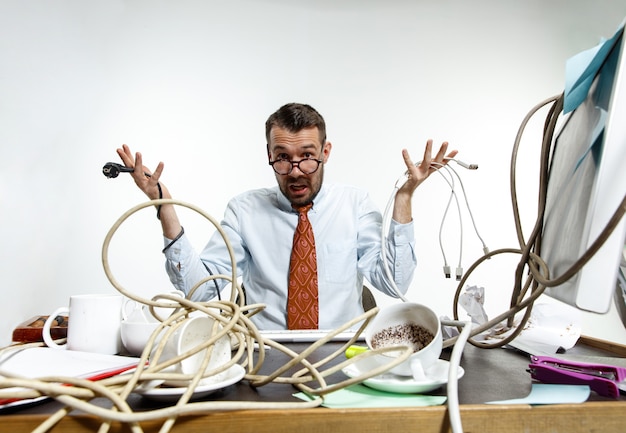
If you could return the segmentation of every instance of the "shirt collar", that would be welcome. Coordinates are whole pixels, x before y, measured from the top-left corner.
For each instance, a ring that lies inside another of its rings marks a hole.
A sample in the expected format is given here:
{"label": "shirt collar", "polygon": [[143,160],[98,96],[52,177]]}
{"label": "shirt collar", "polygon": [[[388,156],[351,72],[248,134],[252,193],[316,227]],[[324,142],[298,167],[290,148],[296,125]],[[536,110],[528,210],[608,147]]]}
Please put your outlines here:
{"label": "shirt collar", "polygon": [[[318,212],[321,206],[323,206],[324,200],[327,194],[327,189],[326,184],[324,181],[320,190],[317,195],[313,201],[313,206],[309,212],[314,213]],[[285,195],[280,190],[280,188],[276,187],[278,199],[278,204],[280,209],[287,212],[291,212],[296,213],[296,211],[292,208],[291,204]]]}

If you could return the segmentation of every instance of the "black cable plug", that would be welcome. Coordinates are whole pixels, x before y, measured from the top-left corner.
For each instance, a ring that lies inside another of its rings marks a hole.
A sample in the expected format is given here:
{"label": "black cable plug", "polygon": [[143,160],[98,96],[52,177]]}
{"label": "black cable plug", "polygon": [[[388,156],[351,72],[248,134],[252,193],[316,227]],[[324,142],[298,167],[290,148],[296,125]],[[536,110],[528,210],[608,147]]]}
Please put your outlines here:
{"label": "black cable plug", "polygon": [[102,171],[104,175],[108,178],[116,178],[121,172],[125,172],[130,173],[134,171],[134,168],[124,166],[118,163],[108,162],[103,166]]}

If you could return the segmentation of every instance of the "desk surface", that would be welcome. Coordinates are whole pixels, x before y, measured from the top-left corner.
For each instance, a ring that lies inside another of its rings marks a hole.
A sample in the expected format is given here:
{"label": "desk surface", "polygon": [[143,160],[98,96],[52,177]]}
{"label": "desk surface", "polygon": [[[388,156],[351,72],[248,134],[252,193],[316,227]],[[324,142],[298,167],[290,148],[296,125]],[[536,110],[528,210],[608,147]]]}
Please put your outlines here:
{"label": "desk surface", "polygon": [[[538,406],[519,405],[503,406],[482,404],[487,401],[525,397],[531,389],[531,379],[527,371],[528,357],[512,350],[502,349],[479,349],[469,345],[465,348],[461,364],[465,370],[465,375],[459,382],[459,400],[461,404],[461,418],[465,432],[496,432],[547,431],[568,433],[598,431],[605,433],[623,432],[626,424],[626,398],[615,400],[592,394],[588,402],[578,405],[560,405]],[[346,431],[357,431],[361,433],[392,431],[400,433],[413,431],[440,433],[450,431],[446,405],[422,408],[348,409],[331,409],[323,408],[283,410],[242,410],[210,413],[179,418],[171,431],[188,433],[213,431],[223,433],[238,432],[270,433],[283,432],[316,433]],[[0,411],[0,431],[30,432],[62,406],[56,400],[43,403]],[[300,401],[291,396],[296,390],[289,385],[271,384],[258,388],[251,388],[245,380],[206,398],[217,401]],[[61,420],[51,432],[69,432],[97,431],[100,422],[95,416],[82,413],[73,413]],[[132,394],[128,401],[136,412],[160,408],[166,405]],[[285,361],[277,350],[271,350],[264,366],[263,373],[272,372]],[[162,420],[140,423],[145,432],[157,432],[162,425]],[[113,424],[110,432],[130,432],[129,427],[119,424]],[[446,389],[442,387],[430,394],[445,395]],[[302,350],[306,345],[289,345],[294,351]],[[329,384],[346,378],[338,373],[337,380],[328,379]],[[575,348],[579,353],[592,354],[584,348]],[[450,352],[444,351],[442,358],[447,358]]]}

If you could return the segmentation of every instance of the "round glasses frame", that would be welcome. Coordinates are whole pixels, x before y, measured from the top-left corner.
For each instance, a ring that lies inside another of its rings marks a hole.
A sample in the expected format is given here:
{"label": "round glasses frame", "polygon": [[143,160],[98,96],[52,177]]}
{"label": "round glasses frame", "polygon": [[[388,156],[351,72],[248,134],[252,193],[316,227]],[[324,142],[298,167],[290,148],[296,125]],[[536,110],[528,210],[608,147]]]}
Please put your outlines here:
{"label": "round glasses frame", "polygon": [[320,160],[312,158],[305,158],[298,161],[289,160],[285,159],[278,159],[274,161],[269,161],[269,164],[277,174],[282,175],[287,175],[291,173],[294,167],[298,167],[301,172],[308,175],[313,173],[317,171],[319,167],[323,160]]}

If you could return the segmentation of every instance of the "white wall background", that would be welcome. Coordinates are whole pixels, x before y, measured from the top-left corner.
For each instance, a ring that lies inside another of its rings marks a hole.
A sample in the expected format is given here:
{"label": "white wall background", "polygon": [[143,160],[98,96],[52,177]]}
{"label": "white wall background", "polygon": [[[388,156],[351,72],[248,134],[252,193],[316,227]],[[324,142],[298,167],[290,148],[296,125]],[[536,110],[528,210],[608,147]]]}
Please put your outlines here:
{"label": "white wall background", "polygon": [[[165,161],[164,181],[177,198],[197,205],[219,219],[229,197],[246,189],[275,184],[265,156],[264,121],[271,112],[288,101],[307,102],[318,108],[327,120],[333,152],[326,171],[328,180],[355,184],[369,190],[382,210],[403,167],[400,150],[407,146],[417,161],[427,138],[450,141],[463,160],[480,164],[479,171],[461,173],[481,233],[490,248],[517,247],[512,218],[508,180],[511,145],[523,116],[538,102],[563,90],[565,59],[612,35],[626,15],[624,0],[529,0],[424,1],[414,0],[308,0],[156,1],[138,0],[82,1],[0,0],[0,236],[2,240],[0,344],[9,344],[13,327],[25,320],[66,304],[70,294],[114,291],[104,273],[101,258],[102,241],[114,222],[128,209],[146,200],[127,176],[108,181],[100,172],[105,161],[118,161],[114,150],[124,142],[143,153],[149,167]],[[114,236],[109,255],[114,275],[125,287],[147,297],[171,289],[163,269],[161,233],[152,208],[134,215]],[[455,281],[443,279],[437,233],[448,192],[442,180],[434,178],[418,190],[414,204],[420,265],[408,298],[431,305],[440,315],[451,315]],[[495,316],[507,306],[516,257],[493,260],[472,282],[487,288],[487,312]],[[528,167],[520,182],[523,218],[528,226],[533,222],[536,186],[536,158],[541,120],[537,121],[519,158]],[[586,333],[625,342],[625,331],[614,315],[587,318]],[[199,215],[181,209],[183,224],[200,249],[213,230]],[[464,264],[466,268],[482,254],[468,222],[465,229]],[[450,264],[457,265],[457,238],[453,218],[445,238]],[[394,301],[378,297],[381,304]]]}

